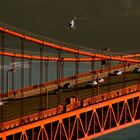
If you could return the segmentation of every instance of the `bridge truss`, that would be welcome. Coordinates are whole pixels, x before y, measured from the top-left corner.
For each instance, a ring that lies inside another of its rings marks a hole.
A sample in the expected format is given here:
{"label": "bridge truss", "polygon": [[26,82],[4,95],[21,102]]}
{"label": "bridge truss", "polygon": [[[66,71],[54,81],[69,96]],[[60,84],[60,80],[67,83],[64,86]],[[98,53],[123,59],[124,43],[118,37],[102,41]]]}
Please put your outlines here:
{"label": "bridge truss", "polygon": [[89,139],[97,137],[126,127],[136,124],[140,122],[140,85],[135,85],[137,86],[132,86],[127,88],[115,91],[98,96],[86,99],[81,102],[77,100],[75,103],[68,105],[64,107],[59,107],[56,111],[52,112],[50,110],[49,114],[53,113],[53,117],[49,117],[48,112],[41,112],[37,114],[32,115],[25,118],[5,123],[3,127],[3,131],[1,132],[1,136],[3,140],[42,140],[53,140],[58,139],[62,140],[77,139]]}

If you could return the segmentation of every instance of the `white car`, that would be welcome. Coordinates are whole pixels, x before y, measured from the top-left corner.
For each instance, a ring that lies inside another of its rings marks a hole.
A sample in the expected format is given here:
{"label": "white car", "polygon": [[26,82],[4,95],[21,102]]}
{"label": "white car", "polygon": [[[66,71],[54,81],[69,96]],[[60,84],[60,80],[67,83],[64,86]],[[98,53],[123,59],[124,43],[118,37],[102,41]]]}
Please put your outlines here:
{"label": "white car", "polygon": [[138,67],[134,69],[133,72],[135,73],[139,73],[140,71],[140,67]]}
{"label": "white car", "polygon": [[93,87],[97,85],[98,84],[97,81],[89,81],[86,83],[86,87]]}
{"label": "white car", "polygon": [[113,75],[117,75],[117,76],[122,74],[122,71],[118,70],[115,70],[113,73]]}
{"label": "white car", "polygon": [[6,103],[8,101],[0,101],[0,106],[3,106],[5,102]]}
{"label": "white car", "polygon": [[100,78],[96,79],[97,83],[98,81],[100,85],[102,82],[103,84],[104,80],[103,78]]}

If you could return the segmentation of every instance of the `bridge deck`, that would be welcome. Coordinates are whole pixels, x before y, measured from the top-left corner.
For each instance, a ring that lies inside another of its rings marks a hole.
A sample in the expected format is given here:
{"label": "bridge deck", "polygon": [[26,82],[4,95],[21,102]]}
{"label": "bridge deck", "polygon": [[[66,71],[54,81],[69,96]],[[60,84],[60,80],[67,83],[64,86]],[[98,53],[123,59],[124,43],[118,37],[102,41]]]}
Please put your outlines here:
{"label": "bridge deck", "polygon": [[[10,120],[34,113],[39,111],[45,109],[46,105],[46,94],[42,94],[44,93],[38,95],[24,98],[25,99],[10,99],[5,103],[3,108],[4,110],[4,118],[0,118],[0,119],[2,123],[4,121]],[[48,108],[52,108],[58,106],[56,105],[62,104],[62,105],[66,104],[66,98],[70,97],[74,95],[78,94],[79,100],[83,100],[83,99],[97,95],[97,87],[93,88],[85,88],[85,83],[81,84],[77,87],[78,90],[76,91],[73,89],[65,91],[59,96],[55,94],[52,93],[54,92],[49,92],[48,95]],[[100,93],[101,94],[114,90],[139,83],[140,79],[140,74],[129,72],[125,73],[120,76],[110,76],[110,78],[106,77],[105,76],[105,81],[102,85],[101,84],[99,89]],[[3,110],[2,109],[2,107],[0,107],[0,110]],[[110,86],[107,85],[110,83]],[[3,116],[0,114],[0,117]],[[1,113],[3,111],[0,111],[0,112]],[[126,80],[125,81],[125,82],[122,81]]]}

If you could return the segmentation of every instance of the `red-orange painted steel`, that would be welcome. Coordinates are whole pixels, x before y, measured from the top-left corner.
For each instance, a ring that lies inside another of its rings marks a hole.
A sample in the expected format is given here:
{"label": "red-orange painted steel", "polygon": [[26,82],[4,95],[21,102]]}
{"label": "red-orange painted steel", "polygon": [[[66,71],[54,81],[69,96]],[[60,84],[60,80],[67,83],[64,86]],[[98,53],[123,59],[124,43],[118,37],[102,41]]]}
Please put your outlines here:
{"label": "red-orange painted steel", "polygon": [[[39,56],[27,55],[23,54],[25,55],[14,53],[4,52],[0,52],[0,56],[1,55],[12,57],[21,58],[27,59],[38,60],[53,61],[57,61],[61,59],[57,57],[44,57],[46,56],[43,57]],[[66,62],[64,61],[68,62],[79,61],[85,62],[84,61],[86,62],[89,61],[93,61],[93,58],[77,58],[79,59],[75,58],[63,58],[62,61]],[[94,61],[98,61],[102,59],[99,58],[94,58]]]}
{"label": "red-orange painted steel", "polygon": [[131,62],[136,63],[140,63],[140,60],[136,60],[125,58],[119,57],[107,56],[99,54],[95,54],[91,53],[78,50],[74,49],[61,46],[57,45],[44,41],[37,39],[24,35],[15,32],[2,27],[0,27],[0,31],[4,32],[13,36],[21,38],[35,43],[43,45],[49,47],[56,49],[57,49],[73,53],[87,56],[92,57],[104,59],[106,59],[118,61]]}
{"label": "red-orange painted steel", "polygon": [[132,54],[123,56],[121,57],[127,58],[131,58],[140,57],[140,54]]}
{"label": "red-orange painted steel", "polygon": [[[26,59],[39,60],[53,61],[57,61],[61,59],[57,57],[45,57],[44,55],[44,57],[29,55],[27,55],[23,54],[25,55],[14,53],[4,52],[0,52],[0,55],[8,56],[11,57],[22,58]],[[75,58],[63,58],[63,61],[66,62],[73,62],[77,61],[82,62],[87,62],[95,60],[93,61],[99,61],[103,59],[99,58],[77,58],[79,59]],[[129,55],[127,56],[123,56],[121,57],[128,58],[134,57],[134,55]],[[135,57],[137,57],[140,55],[138,54],[137,53]]]}
{"label": "red-orange painted steel", "polygon": [[[99,136],[103,134],[110,133],[119,129],[121,129],[140,122],[140,84],[136,85],[114,91],[90,98],[88,98],[82,101],[76,101],[72,103],[65,106],[58,106],[57,108],[53,108],[48,110],[39,112],[34,114],[6,122],[2,122],[0,125],[0,137],[3,140],[9,140],[7,139],[14,140],[18,139],[21,140],[26,140],[30,139],[35,140],[50,140],[48,139],[54,140],[58,139],[62,140],[85,139],[90,139]],[[112,60],[128,62],[136,63],[140,63],[140,60],[132,59],[127,59],[133,57],[139,57],[139,54],[130,55],[124,56],[109,56],[98,54],[94,54],[87,52],[82,51],[57,45],[44,41],[20,34],[2,27],[0,27],[0,31],[19,38],[39,44],[44,46],[69,52],[76,54],[87,56],[92,58],[64,58],[63,62],[64,61],[93,61],[93,58],[97,58],[97,60],[107,59]],[[57,61],[61,58],[53,57],[49,57],[33,56],[18,54],[14,54],[7,52],[0,52],[0,55],[4,55],[8,56],[29,59],[34,59],[52,61]],[[32,87],[26,89],[32,89]],[[52,83],[54,84],[54,80]]]}
{"label": "red-orange painted steel", "polygon": [[[19,124],[14,124],[14,122],[1,125],[3,129],[1,133],[1,138],[5,139],[9,139],[13,140],[24,137],[25,140],[32,139],[41,140],[39,139],[48,140],[50,139],[53,140],[59,139],[62,140],[89,139],[97,137],[107,133],[110,133],[118,130],[135,124],[140,123],[140,84],[122,89],[106,94],[98,96],[93,97],[87,101],[79,103],[77,102],[71,104],[71,110],[67,112],[64,109],[61,115],[51,114],[54,116],[45,117],[45,113],[43,113],[36,115],[37,119],[31,121],[26,121],[19,126]],[[11,130],[7,125],[12,125]],[[32,118],[27,118],[30,120]],[[40,115],[42,116],[40,119]],[[23,121],[22,119],[18,119]]]}

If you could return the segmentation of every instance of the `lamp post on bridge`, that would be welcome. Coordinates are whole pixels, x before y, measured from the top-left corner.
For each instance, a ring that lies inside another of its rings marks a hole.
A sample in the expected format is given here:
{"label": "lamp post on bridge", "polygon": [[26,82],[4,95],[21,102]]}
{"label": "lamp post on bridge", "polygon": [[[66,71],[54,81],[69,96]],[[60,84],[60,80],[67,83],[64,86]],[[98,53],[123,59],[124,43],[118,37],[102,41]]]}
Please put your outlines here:
{"label": "lamp post on bridge", "polygon": [[[103,48],[102,51],[102,55],[107,55],[105,53],[110,51],[110,48]],[[102,60],[101,63],[102,67],[102,71],[103,73],[104,65],[108,64],[108,61],[106,60]]]}
{"label": "lamp post on bridge", "polygon": [[98,96],[100,92],[99,89],[100,91],[99,86],[99,77],[98,72],[95,71],[95,73],[97,76],[97,94]]}
{"label": "lamp post on bridge", "polygon": [[7,81],[6,79],[7,89],[7,95],[8,97],[9,87],[9,73],[11,73],[12,71],[12,73],[16,71],[16,70],[12,68],[13,69],[8,69],[6,75],[6,77]]}

